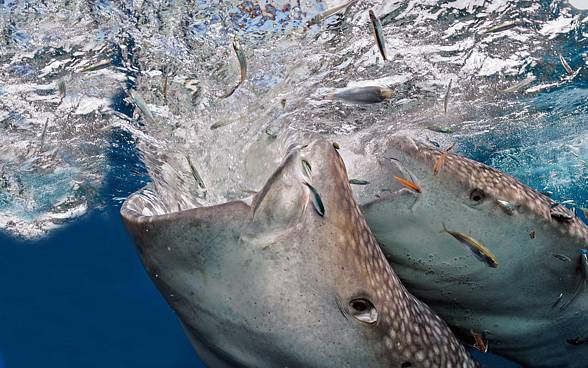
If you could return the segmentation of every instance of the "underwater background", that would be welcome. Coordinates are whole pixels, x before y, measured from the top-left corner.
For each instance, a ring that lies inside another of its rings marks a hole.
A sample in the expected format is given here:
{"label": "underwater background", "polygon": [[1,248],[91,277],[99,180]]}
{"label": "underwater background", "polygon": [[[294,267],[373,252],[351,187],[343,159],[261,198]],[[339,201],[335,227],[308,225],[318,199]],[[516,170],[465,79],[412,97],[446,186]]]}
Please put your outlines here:
{"label": "underwater background", "polygon": [[[508,173],[571,208],[588,208],[588,12],[572,8],[566,1],[396,1],[359,1],[314,25],[312,20],[343,1],[138,1],[76,0],[56,2],[0,0],[0,255],[0,367],[202,367],[174,315],[148,277],[121,222],[118,208],[127,196],[151,181],[182,209],[239,198],[263,183],[264,147],[288,135],[312,132],[331,138],[379,136],[406,129],[443,147],[457,141],[455,151]],[[330,99],[338,89],[379,82],[395,91],[391,98],[378,104],[360,106]],[[382,61],[368,26],[367,9],[373,8],[381,19],[390,61]],[[517,367],[501,358],[471,350],[486,367]],[[240,67],[233,44],[236,39],[247,60],[247,80],[240,84]],[[451,80],[451,91],[446,112],[443,103]],[[233,95],[222,99],[236,85]]]}

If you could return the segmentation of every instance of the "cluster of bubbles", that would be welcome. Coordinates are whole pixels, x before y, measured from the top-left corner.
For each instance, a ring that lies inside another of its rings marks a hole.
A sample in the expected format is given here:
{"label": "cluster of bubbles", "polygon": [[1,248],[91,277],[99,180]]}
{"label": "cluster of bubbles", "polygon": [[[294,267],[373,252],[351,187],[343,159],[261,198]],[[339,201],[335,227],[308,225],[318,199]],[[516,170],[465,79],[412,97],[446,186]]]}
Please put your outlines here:
{"label": "cluster of bubbles", "polygon": [[[206,205],[246,196],[259,189],[290,143],[316,133],[343,142],[350,150],[361,150],[364,144],[402,129],[411,129],[417,136],[443,146],[457,140],[456,150],[510,173],[540,190],[551,191],[559,198],[585,202],[588,152],[586,76],[588,17],[564,1],[538,2],[463,0],[445,2],[416,0],[358,1],[317,22],[312,21],[343,1],[144,1],[72,0],[58,3],[2,1],[0,9],[0,228],[18,236],[35,238],[90,209],[120,202],[130,193],[115,189],[103,190],[112,176],[131,183],[144,183],[146,170],[161,198],[174,210]],[[360,85],[378,85],[390,88],[394,96],[378,104],[357,105],[330,98],[336,90]],[[389,60],[382,60],[369,26],[368,9],[380,17]],[[224,96],[239,82],[241,66],[235,53],[235,41],[246,59],[248,78],[228,97]],[[572,79],[562,67],[560,54],[576,72]],[[451,80],[447,112],[442,106]],[[431,131],[429,127],[444,127],[450,134]]]}

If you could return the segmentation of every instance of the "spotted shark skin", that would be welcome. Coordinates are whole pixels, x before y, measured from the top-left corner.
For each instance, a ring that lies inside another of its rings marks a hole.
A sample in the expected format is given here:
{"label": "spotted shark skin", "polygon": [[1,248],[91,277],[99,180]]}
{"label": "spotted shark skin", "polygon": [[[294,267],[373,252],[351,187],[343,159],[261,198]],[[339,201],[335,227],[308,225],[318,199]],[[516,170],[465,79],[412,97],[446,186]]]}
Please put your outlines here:
{"label": "spotted shark skin", "polygon": [[[423,192],[417,193],[398,185],[386,193],[365,191],[360,194],[363,214],[394,269],[411,292],[430,306],[446,321],[467,336],[472,330],[485,335],[489,341],[490,350],[527,366],[538,367],[587,367],[588,344],[573,346],[567,340],[588,335],[588,290],[582,293],[564,309],[563,304],[570,299],[581,277],[577,271],[579,251],[588,245],[588,228],[573,212],[508,175],[486,165],[449,152],[437,176],[432,171],[443,151],[399,134],[389,138],[378,160],[379,176],[388,177],[391,184],[395,175],[415,182]],[[463,232],[485,245],[498,259],[498,268],[492,268],[475,258],[452,237],[442,231],[444,226],[454,231]],[[566,262],[556,258],[554,254],[565,256],[572,261]]]}
{"label": "spotted shark skin", "polygon": [[[408,293],[384,257],[353,197],[342,159],[330,143],[315,140],[310,145],[293,148],[265,185],[251,201],[237,201],[209,207],[174,212],[164,203],[158,202],[157,194],[148,187],[130,197],[121,209],[123,220],[134,239],[146,269],[166,300],[176,312],[200,357],[210,367],[473,367],[477,366],[444,322],[425,305]],[[325,206],[323,215],[314,207],[319,200]],[[321,197],[312,199],[311,185]],[[311,170],[303,170],[302,160],[306,161]]]}

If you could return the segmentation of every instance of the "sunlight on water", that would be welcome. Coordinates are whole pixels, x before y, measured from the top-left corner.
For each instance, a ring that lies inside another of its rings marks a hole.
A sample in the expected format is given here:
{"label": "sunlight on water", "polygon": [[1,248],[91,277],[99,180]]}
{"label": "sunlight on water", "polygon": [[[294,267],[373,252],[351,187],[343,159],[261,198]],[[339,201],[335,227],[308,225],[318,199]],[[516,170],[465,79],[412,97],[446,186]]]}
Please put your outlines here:
{"label": "sunlight on water", "polygon": [[[2,107],[0,124],[5,132],[0,150],[3,191],[1,198],[0,226],[18,235],[32,238],[97,205],[96,195],[108,166],[104,153],[112,128],[130,131],[160,195],[181,209],[222,202],[257,190],[280,159],[287,145],[305,135],[343,136],[348,149],[358,149],[356,136],[379,138],[400,129],[451,126],[455,138],[482,139],[480,134],[497,137],[531,130],[536,145],[555,139],[564,142],[572,138],[569,133],[586,134],[581,120],[585,113],[585,67],[573,79],[567,78],[558,58],[561,53],[574,70],[586,66],[586,19],[564,3],[553,4],[461,1],[443,4],[413,1],[359,2],[309,27],[307,23],[334,3],[291,3],[206,2],[191,5],[139,2],[127,6],[107,1],[91,3],[70,1],[64,6],[4,2],[2,6]],[[392,88],[393,97],[376,105],[353,105],[328,98],[340,88],[377,83]],[[367,12],[372,7],[381,18],[390,61],[382,61],[369,30]],[[583,177],[558,164],[553,166],[560,181],[541,181],[540,185],[572,188]],[[247,63],[247,79],[228,98],[221,98],[239,82],[239,64],[231,43],[237,38]],[[451,96],[447,113],[443,114],[443,98],[448,82],[452,79]],[[481,146],[480,155],[511,147]],[[566,118],[566,129],[550,126]],[[425,129],[421,135],[443,140]],[[32,187],[43,184],[47,188],[39,193]],[[532,82],[512,88],[530,76]],[[579,160],[585,160],[585,150],[578,150]]]}

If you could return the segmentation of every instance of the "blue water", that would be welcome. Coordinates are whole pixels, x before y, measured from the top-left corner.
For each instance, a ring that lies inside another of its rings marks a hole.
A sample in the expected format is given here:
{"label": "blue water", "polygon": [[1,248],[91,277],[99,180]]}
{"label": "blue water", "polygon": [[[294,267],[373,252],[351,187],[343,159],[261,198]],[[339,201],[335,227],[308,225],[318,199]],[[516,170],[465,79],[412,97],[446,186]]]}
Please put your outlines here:
{"label": "blue water", "polygon": [[[145,367],[162,368],[203,367],[184,335],[173,312],[160,296],[142,267],[133,245],[121,224],[118,204],[110,203],[101,211],[94,211],[74,223],[36,242],[25,242],[0,234],[0,282],[2,286],[0,322],[0,367],[20,368],[37,367]],[[113,142],[117,148],[110,151],[110,161],[117,161],[107,178],[102,197],[131,192],[143,185],[143,181],[129,182],[126,178],[125,170],[140,164],[132,153],[133,146],[123,143],[129,136],[120,132],[113,135]]]}

